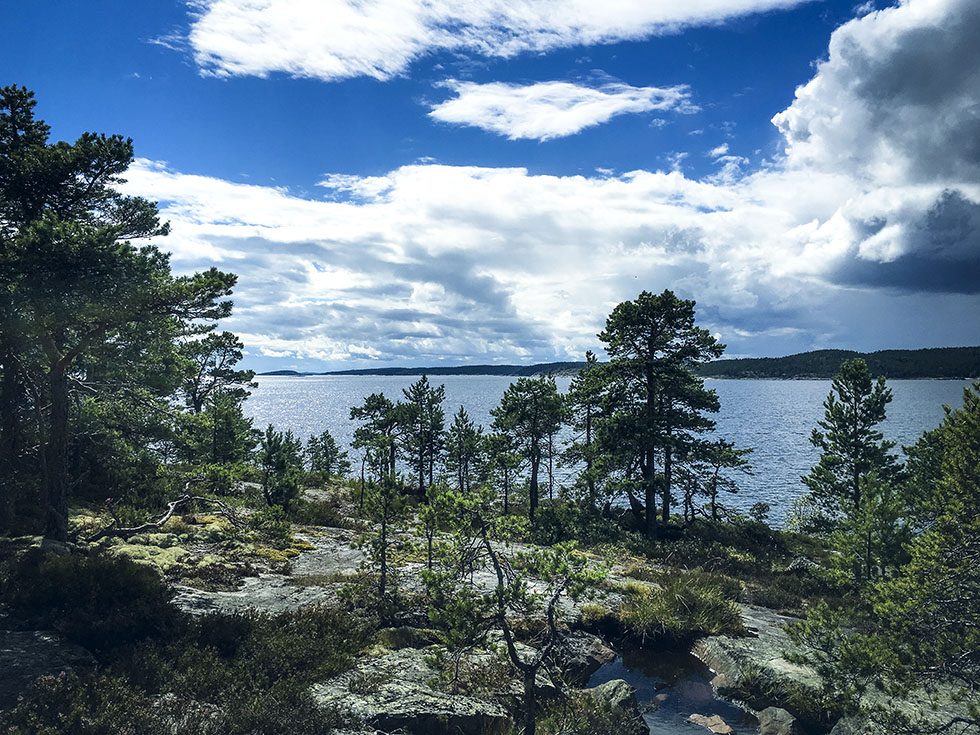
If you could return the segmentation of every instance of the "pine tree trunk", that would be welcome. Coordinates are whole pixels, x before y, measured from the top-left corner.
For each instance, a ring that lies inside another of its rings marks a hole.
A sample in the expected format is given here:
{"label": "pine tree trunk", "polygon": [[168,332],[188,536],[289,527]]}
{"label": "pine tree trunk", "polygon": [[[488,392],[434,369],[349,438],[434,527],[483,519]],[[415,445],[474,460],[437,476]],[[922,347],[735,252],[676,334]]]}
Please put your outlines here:
{"label": "pine tree trunk", "polygon": [[0,533],[13,527],[15,508],[14,492],[16,485],[20,428],[17,418],[17,413],[21,388],[17,373],[18,362],[9,335],[3,334],[3,348],[0,354],[3,372],[0,388]]}
{"label": "pine tree trunk", "polygon": [[650,361],[655,351],[655,346],[651,338],[648,343],[647,348],[648,359],[644,367],[646,389],[645,408],[646,423],[644,440],[646,444],[642,465],[642,474],[644,485],[645,497],[646,535],[653,540],[657,537],[657,500],[655,466],[655,454],[656,448],[650,434],[654,425],[654,421],[656,414],[656,381],[652,363]]}
{"label": "pine tree trunk", "polygon": [[529,519],[533,524],[538,504],[539,486],[538,479],[538,475],[540,463],[540,457],[537,452],[533,452],[531,458],[530,496],[529,501]]}
{"label": "pine tree trunk", "polygon": [[[379,540],[379,601],[383,603],[386,593],[387,579],[387,509],[382,509]],[[386,489],[381,492],[388,492]]]}
{"label": "pine tree trunk", "polygon": [[67,465],[69,401],[67,377],[64,366],[56,364],[49,371],[49,396],[50,402],[48,435],[45,450],[45,459],[46,471],[44,499],[46,519],[45,535],[50,538],[62,541],[67,541],[67,518],[68,510],[67,487]]}
{"label": "pine tree trunk", "polygon": [[529,672],[524,672],[524,730],[523,735],[535,735],[536,731],[536,680],[535,673],[533,670]]}
{"label": "pine tree trunk", "polygon": [[553,500],[554,479],[553,464],[553,456],[554,452],[553,439],[553,434],[549,434],[549,444],[548,467],[548,486],[549,500]]}
{"label": "pine tree trunk", "polygon": [[647,458],[642,465],[642,473],[644,488],[644,512],[646,524],[646,535],[653,540],[658,536],[657,517],[658,502],[653,451],[648,451]]}
{"label": "pine tree trunk", "polygon": [[665,526],[669,523],[671,507],[671,490],[672,468],[672,452],[670,446],[665,449],[664,465],[662,520]]}
{"label": "pine tree trunk", "polygon": [[593,475],[593,465],[591,445],[592,443],[592,417],[591,406],[587,406],[586,411],[585,438],[586,474],[587,485],[589,496],[590,504],[595,505],[595,483]]}

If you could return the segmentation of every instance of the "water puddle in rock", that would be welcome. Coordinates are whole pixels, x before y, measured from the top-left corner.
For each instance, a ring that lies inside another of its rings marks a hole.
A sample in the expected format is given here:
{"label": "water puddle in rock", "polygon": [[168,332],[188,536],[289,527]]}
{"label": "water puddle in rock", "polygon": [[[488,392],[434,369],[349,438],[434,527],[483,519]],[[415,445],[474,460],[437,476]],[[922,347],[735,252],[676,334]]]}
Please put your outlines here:
{"label": "water puddle in rock", "polygon": [[637,690],[637,698],[652,735],[705,735],[709,732],[706,728],[686,721],[691,714],[718,715],[739,735],[748,735],[758,732],[758,722],[755,717],[731,703],[716,696],[710,684],[712,675],[709,669],[695,657],[686,651],[663,651],[644,650],[624,653],[594,673],[587,686],[595,686],[614,679],[624,679]]}

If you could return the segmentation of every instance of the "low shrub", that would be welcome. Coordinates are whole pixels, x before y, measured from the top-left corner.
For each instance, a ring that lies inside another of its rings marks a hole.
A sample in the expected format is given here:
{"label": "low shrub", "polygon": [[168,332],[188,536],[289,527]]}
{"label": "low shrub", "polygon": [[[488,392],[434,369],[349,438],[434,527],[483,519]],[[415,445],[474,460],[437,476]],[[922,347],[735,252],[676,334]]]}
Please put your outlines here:
{"label": "low shrub", "polygon": [[153,708],[151,698],[121,678],[112,676],[94,676],[82,678],[75,675],[42,676],[13,710],[0,712],[0,730],[9,735],[98,735],[112,733],[122,735],[163,735],[165,724]]}
{"label": "low shrub", "polygon": [[748,598],[752,604],[780,611],[799,610],[803,604],[803,599],[799,596],[773,585],[760,584],[750,586]]}
{"label": "low shrub", "polygon": [[[153,735],[318,735],[344,725],[334,713],[319,709],[310,692],[310,685],[345,671],[369,638],[371,622],[335,608],[307,608],[272,616],[259,614],[207,615],[191,621],[171,636],[117,650],[100,673],[86,677],[45,678],[10,712],[0,715],[0,731],[18,734],[102,735],[108,733]],[[189,711],[197,716],[182,716]]]}
{"label": "low shrub", "polygon": [[96,554],[88,557],[72,554],[52,554],[35,549],[27,552],[11,567],[3,585],[3,596],[13,614],[38,626],[58,630],[69,640],[98,653],[144,640],[169,635],[178,628],[183,616],[171,603],[172,592],[155,571],[124,558]]}
{"label": "low shrub", "polygon": [[594,696],[589,691],[572,691],[566,698],[548,705],[538,723],[538,734],[543,735],[619,735],[624,732],[634,731],[637,724],[632,713]]}
{"label": "low shrub", "polygon": [[343,722],[334,711],[319,708],[307,683],[290,680],[276,682],[264,690],[228,691],[220,704],[184,699],[168,695],[153,698],[122,678],[111,675],[95,675],[87,677],[66,676],[41,678],[26,698],[22,699],[12,711],[0,712],[0,729],[10,735],[320,735],[354,723]]}

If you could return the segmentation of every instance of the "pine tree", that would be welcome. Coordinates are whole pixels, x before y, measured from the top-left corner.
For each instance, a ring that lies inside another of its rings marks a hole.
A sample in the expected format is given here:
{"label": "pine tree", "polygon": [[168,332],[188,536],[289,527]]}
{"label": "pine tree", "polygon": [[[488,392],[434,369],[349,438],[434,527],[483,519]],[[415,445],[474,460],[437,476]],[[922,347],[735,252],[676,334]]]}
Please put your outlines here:
{"label": "pine tree", "polygon": [[477,473],[484,444],[482,428],[476,426],[466,411],[461,405],[459,411],[455,414],[446,437],[446,470],[455,476],[456,483],[460,492],[469,492],[473,480]]}
{"label": "pine tree", "polygon": [[291,502],[299,496],[302,471],[302,444],[290,431],[283,432],[277,431],[270,423],[260,441],[258,461],[262,477],[262,492],[268,506],[278,506],[288,513]]}
{"label": "pine tree", "polygon": [[424,498],[427,484],[431,484],[434,478],[435,467],[442,449],[445,430],[445,414],[442,404],[445,398],[445,386],[432,387],[429,383],[427,376],[423,375],[418,381],[402,391],[406,402],[397,404],[397,414],[401,432],[401,448],[405,459],[413,469],[413,473],[417,479],[417,490],[419,499]]}
{"label": "pine tree", "polygon": [[594,353],[589,350],[586,354],[586,364],[573,378],[565,398],[565,407],[570,425],[575,434],[563,456],[563,461],[570,466],[581,465],[582,469],[578,481],[584,485],[586,502],[593,507],[597,502],[597,486],[602,473],[601,446],[596,437],[597,428],[603,417],[606,376]]}
{"label": "pine tree", "polygon": [[900,480],[900,468],[892,451],[894,443],[885,439],[877,427],[885,418],[887,405],[893,398],[883,378],[873,379],[864,360],[856,359],[844,362],[833,381],[833,388],[824,403],[825,416],[811,434],[811,443],[822,451],[819,462],[803,480],[809,489],[812,502],[817,509],[816,517],[808,521],[810,529],[829,528],[833,531],[831,539],[842,560],[847,560],[854,583],[860,585],[901,561],[901,547],[904,536],[901,501],[896,494],[896,487]]}
{"label": "pine tree", "polygon": [[[167,256],[151,245],[136,246],[129,242],[168,234],[168,225],[160,223],[155,203],[124,195],[117,188],[133,159],[133,142],[121,136],[84,133],[74,142],[49,142],[50,127],[34,117],[35,99],[27,89],[13,86],[0,88],[0,284],[0,358],[3,368],[0,396],[0,473],[32,463],[45,469],[39,495],[46,536],[66,540],[68,497],[71,484],[68,451],[72,443],[75,399],[81,391],[96,400],[105,395],[111,400],[159,379],[162,367],[175,362],[181,340],[214,329],[209,323],[230,314],[231,302],[227,300],[236,277],[213,269],[190,276],[173,276]],[[38,449],[31,457],[21,457],[27,432],[36,436]],[[113,378],[90,385],[92,375]],[[171,393],[170,386],[159,386],[160,393]],[[34,397],[25,389],[31,383]]]}
{"label": "pine tree", "polygon": [[813,431],[810,440],[822,453],[817,465],[803,479],[814,499],[832,521],[862,509],[862,485],[873,473],[881,482],[896,479],[898,468],[896,458],[891,452],[896,444],[885,439],[877,427],[886,418],[886,408],[893,395],[886,386],[884,378],[873,379],[864,359],[856,359],[844,362],[832,382],[832,390],[824,402],[825,416]]}
{"label": "pine tree", "polygon": [[394,403],[381,393],[374,393],[366,397],[362,405],[350,409],[350,419],[362,422],[354,434],[353,448],[363,450],[365,463],[375,472],[378,481],[388,478],[393,480],[396,473],[396,436],[399,426],[399,417]]}
{"label": "pine tree", "polygon": [[341,449],[332,434],[328,430],[309,438],[306,450],[310,471],[320,476],[324,481],[329,483],[334,476],[344,477],[350,473],[351,465],[348,452]]}
{"label": "pine tree", "polygon": [[[678,298],[673,292],[666,290],[658,296],[644,291],[635,300],[619,303],[608,317],[604,331],[598,336],[606,345],[610,360],[606,369],[612,410],[601,431],[606,450],[624,475],[623,486],[629,495],[631,507],[643,510],[647,536],[656,537],[658,500],[662,502],[662,515],[666,522],[670,513],[673,458],[679,447],[692,443],[694,435],[713,429],[713,423],[703,415],[718,410],[717,397],[692,370],[695,366],[722,355],[724,348],[708,331],[695,325],[695,301]],[[642,491],[643,503],[631,492],[635,484]]]}
{"label": "pine tree", "polygon": [[539,476],[542,458],[546,456],[548,436],[559,428],[562,414],[562,402],[553,377],[520,378],[506,389],[499,405],[491,411],[494,430],[509,437],[516,452],[528,462],[530,474],[529,493],[529,518],[533,524],[539,501]]}

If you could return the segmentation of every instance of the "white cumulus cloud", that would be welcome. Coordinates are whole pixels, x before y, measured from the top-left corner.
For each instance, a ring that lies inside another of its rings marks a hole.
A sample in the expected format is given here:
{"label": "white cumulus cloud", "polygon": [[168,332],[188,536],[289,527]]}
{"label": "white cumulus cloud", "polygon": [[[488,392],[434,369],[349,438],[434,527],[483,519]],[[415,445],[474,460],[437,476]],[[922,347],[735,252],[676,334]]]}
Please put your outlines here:
{"label": "white cumulus cloud", "polygon": [[556,177],[521,169],[417,164],[369,177],[338,173],[323,176],[325,199],[302,198],[285,189],[242,184],[175,171],[160,163],[140,160],[129,174],[129,192],[157,199],[174,232],[162,245],[174,251],[174,265],[184,271],[215,265],[240,273],[232,327],[258,353],[330,364],[540,360],[570,358],[597,346],[595,335],[612,306],[645,290],[671,289],[698,300],[699,318],[737,352],[789,352],[821,346],[881,347],[976,343],[980,336],[980,82],[980,47],[975,42],[980,6],[975,0],[911,0],[847,22],[833,33],[827,58],[774,121],[786,141],[782,159],[747,174],[743,160],[723,146],[710,151],[720,170],[698,181],[675,169]]}
{"label": "white cumulus cloud", "polygon": [[772,119],[785,138],[787,170],[832,172],[848,178],[856,190],[832,215],[807,231],[812,249],[849,255],[838,264],[840,280],[881,286],[974,292],[980,288],[980,42],[980,4],[974,0],[905,0],[898,5],[863,15],[841,26],[831,36],[828,58],[819,64],[812,80],[797,89],[793,104]]}
{"label": "white cumulus cloud", "polygon": [[524,52],[640,39],[696,25],[713,24],[735,17],[797,5],[808,0],[611,0],[601,3],[589,0],[348,0],[192,0],[193,19],[187,40],[200,67],[213,74],[264,76],[273,72],[327,80],[366,76],[384,80],[405,71],[414,60],[436,51],[459,51],[492,57],[508,57]]}
{"label": "white cumulus cloud", "polygon": [[684,113],[696,111],[687,86],[657,87],[637,87],[616,82],[594,87],[559,81],[542,82],[524,85],[501,83],[482,84],[450,80],[444,83],[456,96],[432,107],[430,117],[443,122],[473,126],[512,139],[534,139],[543,141],[575,134],[586,128],[604,123],[617,115],[655,111],[674,110]]}

